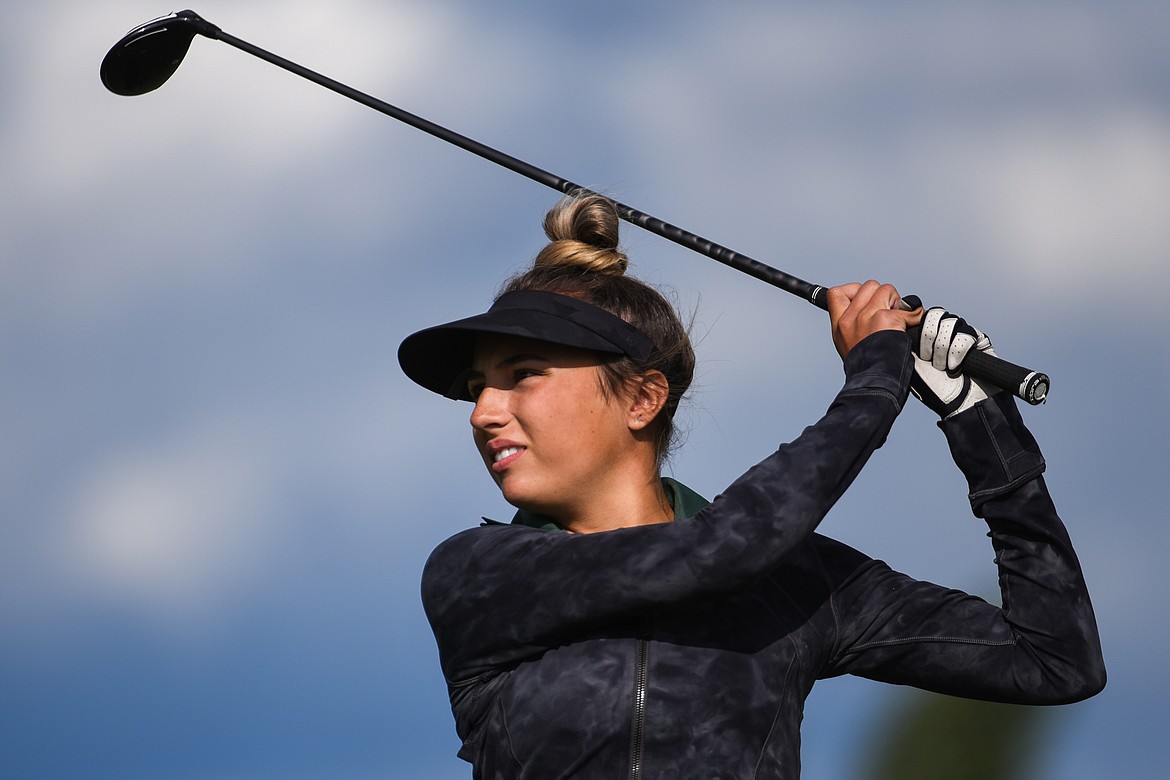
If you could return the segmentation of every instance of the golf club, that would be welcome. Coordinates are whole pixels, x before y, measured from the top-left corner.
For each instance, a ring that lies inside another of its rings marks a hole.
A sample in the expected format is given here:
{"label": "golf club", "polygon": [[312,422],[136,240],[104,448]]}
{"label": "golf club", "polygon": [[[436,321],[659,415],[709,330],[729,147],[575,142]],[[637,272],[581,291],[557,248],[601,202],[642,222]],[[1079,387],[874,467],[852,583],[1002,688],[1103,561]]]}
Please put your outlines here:
{"label": "golf club", "polygon": [[[350,87],[262,49],[222,31],[189,9],[152,20],[130,31],[109,50],[100,67],[100,77],[106,88],[118,95],[135,96],[158,89],[178,69],[196,34],[223,42],[284,69],[562,193],[591,193],[588,189]],[[799,297],[827,311],[826,288],[803,280],[614,200],[620,218]],[[1008,390],[1032,405],[1045,401],[1050,384],[1048,376],[987,354],[971,351],[962,364],[962,372]]]}

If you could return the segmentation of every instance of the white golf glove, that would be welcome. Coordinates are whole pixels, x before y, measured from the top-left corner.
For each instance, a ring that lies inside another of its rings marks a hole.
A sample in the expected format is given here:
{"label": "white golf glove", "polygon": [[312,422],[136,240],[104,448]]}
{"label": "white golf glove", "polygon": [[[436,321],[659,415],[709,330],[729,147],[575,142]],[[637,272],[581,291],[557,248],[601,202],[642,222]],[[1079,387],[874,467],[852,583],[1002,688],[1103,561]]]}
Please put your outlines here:
{"label": "white golf glove", "polygon": [[914,395],[944,419],[967,410],[1001,389],[959,373],[959,368],[971,348],[995,356],[989,337],[968,324],[965,320],[938,307],[927,310],[922,322],[919,343],[914,345],[915,373],[911,380],[911,389]]}

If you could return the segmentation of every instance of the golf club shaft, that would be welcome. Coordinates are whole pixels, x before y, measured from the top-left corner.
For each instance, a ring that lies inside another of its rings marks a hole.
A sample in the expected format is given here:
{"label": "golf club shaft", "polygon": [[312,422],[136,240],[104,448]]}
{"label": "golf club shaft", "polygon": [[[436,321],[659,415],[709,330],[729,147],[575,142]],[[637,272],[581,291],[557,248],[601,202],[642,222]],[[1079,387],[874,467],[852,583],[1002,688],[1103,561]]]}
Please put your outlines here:
{"label": "golf club shaft", "polygon": [[[436,137],[560,192],[591,194],[588,189],[461,134],[457,133],[228,34],[220,31],[215,35],[218,39]],[[676,226],[605,196],[615,204],[621,218],[625,220],[809,301],[827,311],[823,288],[786,273]]]}
{"label": "golf club shaft", "polygon": [[[565,194],[592,192],[586,188],[346,85],[224,32],[216,26],[199,17],[197,29],[200,34],[219,40],[483,158]],[[803,280],[629,206],[613,201],[621,218],[751,276],[804,299],[824,310],[828,310],[826,288]],[[1007,390],[1031,404],[1038,404],[1046,399],[1050,382],[1047,375],[973,350],[965,359],[962,368],[965,373]]]}

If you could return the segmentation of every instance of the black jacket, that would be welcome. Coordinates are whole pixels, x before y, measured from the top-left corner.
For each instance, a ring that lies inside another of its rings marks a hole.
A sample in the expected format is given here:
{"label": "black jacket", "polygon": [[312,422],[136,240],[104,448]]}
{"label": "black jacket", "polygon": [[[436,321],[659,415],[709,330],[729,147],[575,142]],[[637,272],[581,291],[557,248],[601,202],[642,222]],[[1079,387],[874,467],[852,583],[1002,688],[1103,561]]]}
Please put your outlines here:
{"label": "black jacket", "polygon": [[[967,594],[911,579],[813,530],[885,437],[907,397],[911,361],[904,333],[876,333],[853,349],[845,361],[846,383],[823,418],[756,466],[692,516],[669,524],[634,527],[587,535],[554,533],[518,525],[490,525],[461,532],[438,546],[424,568],[423,603],[436,637],[464,757],[474,765],[475,778],[798,778],[800,724],[804,700],[815,680],[847,673],[973,698],[1020,703],[1065,703],[1091,696],[1104,685],[1104,670],[1092,608],[1074,551],[1042,481],[1043,459],[1009,396],[999,395],[941,425],[969,484],[974,512],[987,520],[1000,574],[1003,609]],[[675,490],[676,509],[689,494]]]}

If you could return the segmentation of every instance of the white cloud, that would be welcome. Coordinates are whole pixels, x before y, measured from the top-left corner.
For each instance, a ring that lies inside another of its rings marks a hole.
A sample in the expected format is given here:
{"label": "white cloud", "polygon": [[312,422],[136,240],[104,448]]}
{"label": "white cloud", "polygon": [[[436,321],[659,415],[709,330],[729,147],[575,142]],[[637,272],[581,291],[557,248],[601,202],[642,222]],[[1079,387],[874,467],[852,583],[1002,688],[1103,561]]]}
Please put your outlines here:
{"label": "white cloud", "polygon": [[1170,116],[1141,85],[1141,53],[1130,49],[1143,17],[1124,13],[1103,20],[1097,8],[1081,5],[1068,10],[936,8],[907,15],[862,5],[823,12],[777,7],[759,15],[731,9],[695,19],[713,39],[737,41],[733,49],[680,50],[675,43],[643,50],[624,85],[633,138],[650,175],[663,178],[668,197],[684,198],[710,225],[730,224],[741,246],[777,246],[783,269],[801,271],[805,246],[845,258],[847,263],[817,273],[830,283],[856,273],[906,275],[897,263],[973,262],[989,291],[1017,286],[1097,297],[1104,277],[1141,282],[1137,295],[1150,296],[1169,278],[1170,222],[1163,213],[1170,198]]}
{"label": "white cloud", "polygon": [[[22,57],[22,79],[12,80],[0,159],[5,181],[21,183],[0,190],[0,271],[25,286],[4,285],[0,298],[7,311],[66,329],[87,329],[124,317],[126,310],[164,290],[185,289],[192,294],[248,286],[283,260],[274,256],[274,240],[300,224],[319,224],[339,252],[421,228],[427,222],[443,223],[441,205],[463,186],[435,162],[467,165],[468,155],[224,44],[196,37],[185,64],[163,89],[137,98],[115,97],[100,86],[97,68],[108,47],[126,30],[158,12],[139,2],[113,16],[109,9],[84,6],[68,13],[37,13],[28,26],[53,25],[57,33],[40,41],[43,50]],[[445,115],[485,116],[484,123],[506,122],[509,101],[531,94],[540,74],[525,50],[507,44],[506,35],[487,35],[453,5],[347,0],[326,6],[305,2],[210,3],[199,12],[228,32],[414,112],[442,104]],[[490,78],[494,93],[478,88]],[[345,261],[370,262],[350,253]],[[493,171],[504,182],[510,174]]]}
{"label": "white cloud", "polygon": [[966,178],[979,184],[968,201],[977,219],[999,250],[992,254],[1010,264],[1009,272],[1026,274],[1057,290],[1073,290],[1086,297],[1104,297],[1121,286],[1129,303],[1155,295],[1169,281],[1170,223],[1165,210],[1170,201],[1170,114],[1159,115],[1140,110],[1122,111],[1073,124],[1048,121],[1005,127],[998,136],[973,145],[954,157],[970,168]]}
{"label": "white cloud", "polygon": [[[183,66],[163,89],[137,98],[119,98],[105,91],[98,80],[98,63],[123,32],[148,19],[134,20],[128,3],[116,17],[108,7],[80,6],[67,13],[45,12],[46,19],[29,24],[54,27],[55,35],[41,37],[39,56],[28,59],[22,79],[15,81],[8,119],[12,144],[36,156],[6,161],[32,185],[34,196],[92,189],[112,177],[136,176],[139,169],[162,165],[180,172],[216,166],[221,176],[239,166],[238,172],[259,178],[272,175],[273,169],[304,164],[305,158],[331,149],[347,126],[352,127],[356,113],[340,110],[342,99],[225,44],[196,36]],[[233,35],[292,59],[329,56],[329,61],[301,63],[359,87],[407,87],[423,76],[431,41],[451,22],[441,11],[427,4],[383,4],[360,0],[342,0],[327,6],[306,2],[209,3],[203,16]],[[307,102],[295,116],[288,111],[290,93]],[[58,108],[68,104],[70,121],[62,121]],[[237,119],[244,107],[258,120]]]}
{"label": "white cloud", "polygon": [[194,613],[217,609],[253,571],[264,568],[276,517],[273,511],[273,461],[263,444],[236,426],[179,438],[100,461],[83,482],[63,529],[64,541],[57,564],[83,584],[90,596],[126,603],[180,623]]}

